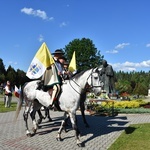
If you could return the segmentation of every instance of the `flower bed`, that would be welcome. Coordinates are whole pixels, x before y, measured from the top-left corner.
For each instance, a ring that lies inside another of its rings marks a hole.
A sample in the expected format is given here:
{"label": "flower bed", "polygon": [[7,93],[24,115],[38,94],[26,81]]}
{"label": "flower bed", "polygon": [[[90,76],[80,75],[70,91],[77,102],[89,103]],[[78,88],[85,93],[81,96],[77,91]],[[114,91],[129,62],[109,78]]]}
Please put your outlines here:
{"label": "flower bed", "polygon": [[114,115],[113,116],[119,113],[150,113],[150,103],[146,102],[142,100],[138,100],[124,101],[120,101],[114,100],[114,103],[110,103],[109,106],[107,102],[103,102],[100,104],[89,104],[88,107],[89,113],[90,111],[92,115],[97,115],[110,116]]}

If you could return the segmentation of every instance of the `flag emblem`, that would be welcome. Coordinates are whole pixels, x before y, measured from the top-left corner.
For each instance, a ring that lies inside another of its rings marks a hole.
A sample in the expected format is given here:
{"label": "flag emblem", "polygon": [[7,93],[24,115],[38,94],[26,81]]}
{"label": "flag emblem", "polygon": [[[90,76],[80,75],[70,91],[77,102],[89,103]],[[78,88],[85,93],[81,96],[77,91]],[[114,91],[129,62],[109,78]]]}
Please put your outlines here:
{"label": "flag emblem", "polygon": [[44,73],[47,67],[52,66],[50,65],[54,64],[54,61],[50,52],[45,42],[41,45],[41,46],[39,50],[37,52],[30,65],[28,70],[26,74],[27,77],[31,79],[37,79],[41,77]]}
{"label": "flag emblem", "polygon": [[36,63],[37,64],[33,64],[35,63],[31,64],[29,68],[29,73],[30,71],[33,76],[38,73],[41,69],[41,67]]}

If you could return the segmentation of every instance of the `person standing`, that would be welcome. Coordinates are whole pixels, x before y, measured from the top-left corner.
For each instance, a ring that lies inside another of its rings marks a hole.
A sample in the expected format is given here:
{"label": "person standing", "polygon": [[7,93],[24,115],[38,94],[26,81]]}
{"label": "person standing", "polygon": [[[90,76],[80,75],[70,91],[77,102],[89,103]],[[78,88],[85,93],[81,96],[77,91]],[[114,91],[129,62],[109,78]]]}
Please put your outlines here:
{"label": "person standing", "polygon": [[7,81],[6,85],[4,89],[5,89],[5,107],[10,107],[11,106],[12,94],[12,90],[11,86],[10,81]]}

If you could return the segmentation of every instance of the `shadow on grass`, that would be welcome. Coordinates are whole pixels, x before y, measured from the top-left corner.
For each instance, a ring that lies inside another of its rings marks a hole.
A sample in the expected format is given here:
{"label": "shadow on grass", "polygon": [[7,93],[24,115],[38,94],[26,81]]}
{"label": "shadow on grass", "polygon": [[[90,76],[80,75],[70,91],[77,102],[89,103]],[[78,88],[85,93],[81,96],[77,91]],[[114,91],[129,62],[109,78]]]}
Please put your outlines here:
{"label": "shadow on grass", "polygon": [[126,128],[125,131],[126,134],[131,134],[137,129],[134,127],[130,127],[130,126]]}

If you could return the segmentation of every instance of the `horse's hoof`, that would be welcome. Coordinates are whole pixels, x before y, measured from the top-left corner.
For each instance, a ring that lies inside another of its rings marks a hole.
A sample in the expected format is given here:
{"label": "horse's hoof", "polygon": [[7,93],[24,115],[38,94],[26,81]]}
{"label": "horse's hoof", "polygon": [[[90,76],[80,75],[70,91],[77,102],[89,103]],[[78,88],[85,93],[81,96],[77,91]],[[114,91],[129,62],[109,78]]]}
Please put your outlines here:
{"label": "horse's hoof", "polygon": [[56,140],[59,141],[63,141],[63,139],[62,138],[58,138],[57,136]]}
{"label": "horse's hoof", "polygon": [[35,134],[37,130],[37,129],[32,128],[33,133]]}
{"label": "horse's hoof", "polygon": [[49,120],[49,122],[52,122],[53,121],[50,117]]}
{"label": "horse's hoof", "polygon": [[66,129],[62,130],[66,133],[68,132]]}
{"label": "horse's hoof", "polygon": [[40,124],[41,124],[42,120],[43,119],[38,119],[37,123]]}
{"label": "horse's hoof", "polygon": [[63,130],[66,134],[67,133],[67,129],[64,127],[63,126]]}
{"label": "horse's hoof", "polygon": [[43,126],[39,126],[38,124],[37,128],[39,129]]}
{"label": "horse's hoof", "polygon": [[85,144],[83,143],[77,143],[78,147],[85,147]]}
{"label": "horse's hoof", "polygon": [[33,134],[29,133],[25,135],[27,135],[27,137],[32,137],[32,135]]}

